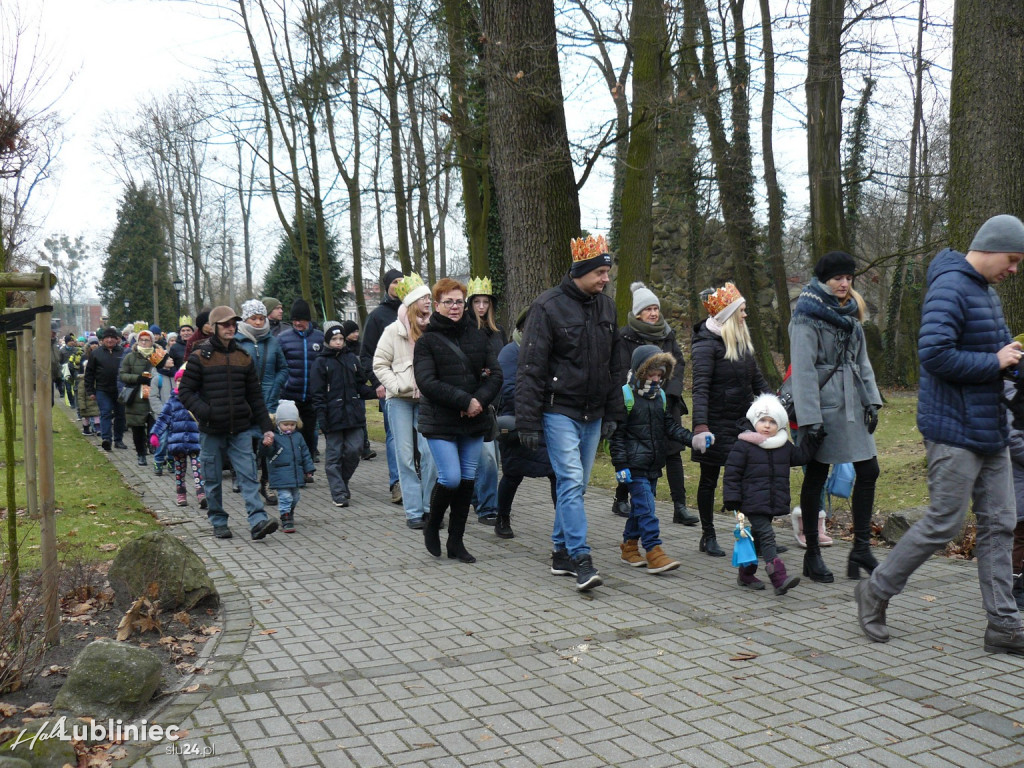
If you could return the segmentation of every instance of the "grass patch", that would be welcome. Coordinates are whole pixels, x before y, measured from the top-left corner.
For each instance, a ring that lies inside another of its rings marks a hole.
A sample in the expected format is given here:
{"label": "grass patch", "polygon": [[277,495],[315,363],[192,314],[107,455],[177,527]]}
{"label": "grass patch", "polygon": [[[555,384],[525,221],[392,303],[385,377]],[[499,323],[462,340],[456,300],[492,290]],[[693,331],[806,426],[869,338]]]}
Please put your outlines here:
{"label": "grass patch", "polygon": [[[87,563],[112,559],[123,542],[159,527],[152,513],[144,507],[139,497],[97,447],[93,439],[82,435],[79,427],[65,408],[58,406],[53,409],[56,518],[59,557],[63,563]],[[15,444],[15,478],[20,560],[23,573],[41,566],[39,547],[40,522],[27,516],[23,455],[24,443],[19,414]],[[0,496],[0,529],[2,533],[0,544],[0,568],[6,568],[9,561],[6,533],[6,487]],[[0,468],[5,463],[0,455]]]}
{"label": "grass patch", "polygon": [[[911,507],[926,505],[928,501],[925,452],[916,425],[917,391],[891,391],[884,393],[886,403],[881,412],[875,436],[881,475],[876,486],[875,513],[884,517],[893,512]],[[592,472],[590,484],[603,489],[614,489],[616,482],[607,449],[599,450]],[[683,455],[688,505],[696,507],[696,491],[700,467],[691,461],[688,449]],[[368,429],[371,439],[377,442],[384,442],[383,416],[371,402],[367,404]],[[791,489],[793,504],[797,503],[804,474],[799,469],[792,472]],[[668,500],[667,480],[663,476],[659,483],[661,490],[659,498]],[[836,500],[837,505],[849,505],[849,500]],[[720,507],[721,487],[720,480],[718,498]]]}

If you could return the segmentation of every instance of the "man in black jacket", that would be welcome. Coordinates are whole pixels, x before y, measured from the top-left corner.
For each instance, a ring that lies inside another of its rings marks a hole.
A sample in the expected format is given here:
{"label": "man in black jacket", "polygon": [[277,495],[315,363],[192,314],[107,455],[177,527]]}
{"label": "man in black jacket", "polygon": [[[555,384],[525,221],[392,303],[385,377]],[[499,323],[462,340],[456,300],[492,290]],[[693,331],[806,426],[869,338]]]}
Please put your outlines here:
{"label": "man in black jacket", "polygon": [[553,548],[551,572],[556,575],[577,575],[577,589],[583,592],[603,583],[593,564],[587,542],[587,522],[583,500],[599,441],[608,438],[626,415],[618,382],[624,379],[617,352],[618,337],[615,303],[602,292],[609,281],[611,262],[603,237],[572,240],[573,266],[558,286],[543,293],[532,303],[523,335],[515,393],[516,421],[521,444],[530,451],[538,448],[542,429],[557,482],[557,502],[552,538]]}
{"label": "man in black jacket", "polygon": [[124,405],[118,401],[118,379],[123,350],[120,343],[120,333],[114,326],[103,330],[101,344],[90,356],[85,372],[85,390],[88,397],[96,401],[100,411],[100,430],[103,450],[110,452],[113,438],[113,446],[122,449],[127,449],[127,445],[122,441],[126,425]]}
{"label": "man in black jacket", "polygon": [[209,507],[208,514],[216,538],[232,538],[222,500],[222,480],[224,455],[230,459],[244,498],[252,539],[259,540],[278,529],[278,519],[269,517],[262,506],[252,443],[252,427],[257,426],[263,434],[263,445],[273,444],[273,425],[268,414],[257,373],[251,357],[238,347],[234,339],[239,318],[231,307],[219,306],[210,311],[209,322],[214,328],[214,334],[194,348],[179,384],[178,396],[181,402],[199,423],[201,447],[200,458]]}
{"label": "man in black jacket", "polygon": [[386,271],[382,285],[386,293],[379,305],[368,315],[362,332],[359,357],[362,368],[368,372],[372,386],[376,387],[380,410],[383,414],[386,437],[386,455],[389,472],[389,485],[392,496],[392,503],[398,504],[403,503],[399,481],[397,458],[394,441],[388,422],[384,387],[373,373],[373,358],[380,338],[385,328],[397,319],[397,312],[402,303],[395,291],[404,277],[400,270],[394,269]]}

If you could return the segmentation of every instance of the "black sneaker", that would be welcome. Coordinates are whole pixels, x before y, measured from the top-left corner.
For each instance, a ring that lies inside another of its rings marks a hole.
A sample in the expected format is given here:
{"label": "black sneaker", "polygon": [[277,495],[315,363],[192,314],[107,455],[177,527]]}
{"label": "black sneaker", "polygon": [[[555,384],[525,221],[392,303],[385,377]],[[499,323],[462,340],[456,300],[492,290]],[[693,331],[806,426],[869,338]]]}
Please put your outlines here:
{"label": "black sneaker", "polygon": [[377,455],[376,451],[369,447],[361,456],[362,460],[370,460],[375,459]]}
{"label": "black sneaker", "polygon": [[597,569],[593,566],[590,554],[581,554],[573,558],[573,562],[575,566],[577,579],[576,588],[579,592],[588,591],[593,588],[601,585],[603,581],[598,573]]}
{"label": "black sneaker", "polygon": [[128,446],[121,440],[116,440],[113,445],[118,449],[127,450]]}
{"label": "black sneaker", "polygon": [[425,523],[424,518],[420,517],[421,518],[407,519],[406,524],[409,529],[417,530],[421,530],[425,528]]}
{"label": "black sneaker", "polygon": [[90,425],[87,424],[82,426],[82,434],[85,435],[89,435],[91,434],[91,430]]}
{"label": "black sneaker", "polygon": [[277,520],[273,518],[269,518],[256,524],[251,530],[251,538],[254,540],[261,540],[266,536],[277,531],[279,524]]}
{"label": "black sneaker", "polygon": [[294,522],[293,514],[289,513],[281,516],[281,530],[287,534],[294,533],[296,530]]}
{"label": "black sneaker", "polygon": [[478,523],[489,526],[494,526],[497,520],[497,513],[489,513],[482,515],[478,516]]}
{"label": "black sneaker", "polygon": [[102,450],[109,452],[112,450],[112,446],[111,441],[107,440],[102,440]]}
{"label": "black sneaker", "polygon": [[629,500],[620,500],[616,499],[613,503],[613,513],[617,516],[628,518],[631,510]]}
{"label": "black sneaker", "polygon": [[213,531],[214,537],[220,539],[230,539],[234,537],[227,525],[220,525],[218,526],[214,526]]}
{"label": "black sneaker", "polygon": [[140,466],[147,466],[147,459],[145,455],[137,455],[137,464]]}
{"label": "black sneaker", "polygon": [[570,557],[567,550],[563,549],[552,551],[552,562],[550,570],[553,575],[561,575],[576,576],[577,574],[575,565],[573,561]]}

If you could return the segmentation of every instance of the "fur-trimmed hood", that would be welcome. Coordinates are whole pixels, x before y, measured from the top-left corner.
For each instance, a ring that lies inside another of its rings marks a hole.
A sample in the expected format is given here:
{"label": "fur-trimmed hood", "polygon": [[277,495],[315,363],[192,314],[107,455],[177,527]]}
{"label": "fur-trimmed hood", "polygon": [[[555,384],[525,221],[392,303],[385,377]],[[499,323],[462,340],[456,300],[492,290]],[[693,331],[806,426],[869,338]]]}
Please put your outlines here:
{"label": "fur-trimmed hood", "polygon": [[647,344],[639,347],[632,353],[629,377],[629,382],[641,382],[647,379],[648,372],[657,368],[664,369],[662,381],[667,382],[671,377],[676,364],[675,358],[669,353],[663,352],[659,347]]}

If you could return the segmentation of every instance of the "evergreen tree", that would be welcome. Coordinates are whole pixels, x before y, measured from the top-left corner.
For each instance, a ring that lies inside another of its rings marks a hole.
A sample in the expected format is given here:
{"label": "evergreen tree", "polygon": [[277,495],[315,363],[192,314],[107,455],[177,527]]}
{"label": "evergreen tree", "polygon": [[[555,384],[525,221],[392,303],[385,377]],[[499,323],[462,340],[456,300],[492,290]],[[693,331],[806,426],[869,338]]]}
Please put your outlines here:
{"label": "evergreen tree", "polygon": [[[153,305],[153,265],[155,259],[157,266],[157,299],[161,316],[168,319],[173,318],[176,298],[169,273],[162,219],[153,192],[146,186],[140,188],[130,183],[119,205],[115,230],[107,247],[102,280],[98,287],[99,297],[108,310],[110,322],[120,327],[131,321],[142,320],[151,323],[158,313]],[[127,311],[124,304],[126,300],[130,303]]]}
{"label": "evergreen tree", "polygon": [[[326,252],[328,256],[336,306],[332,308],[323,307],[324,293],[320,270],[319,247],[314,216],[309,212],[304,216],[310,254],[310,280],[313,303],[311,307],[313,317],[323,320],[340,318],[344,296],[344,288],[347,276],[343,272],[337,256],[337,243],[334,234],[328,230]],[[273,260],[264,277],[263,295],[279,298],[285,310],[286,316],[294,300],[302,296],[298,266],[286,235],[282,235],[281,242]]]}

